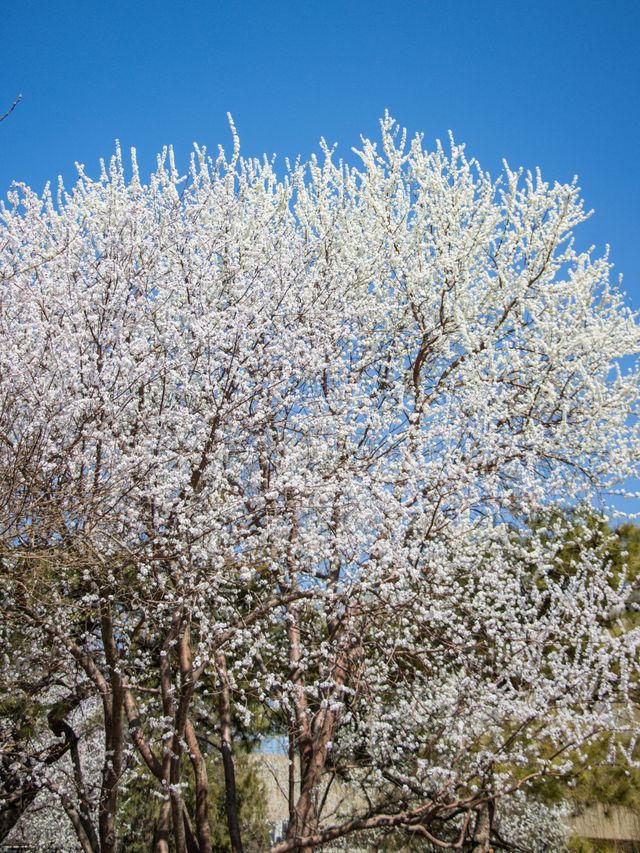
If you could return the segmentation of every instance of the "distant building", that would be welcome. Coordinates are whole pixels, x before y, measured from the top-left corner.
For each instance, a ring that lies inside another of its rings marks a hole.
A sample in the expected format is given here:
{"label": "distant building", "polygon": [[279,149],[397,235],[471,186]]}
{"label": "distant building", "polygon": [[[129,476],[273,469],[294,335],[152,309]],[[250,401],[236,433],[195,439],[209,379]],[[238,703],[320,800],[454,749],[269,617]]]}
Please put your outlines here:
{"label": "distant building", "polygon": [[607,850],[621,851],[619,853],[640,853],[640,815],[630,809],[619,806],[606,806],[602,804],[596,804],[577,817],[572,820],[572,830],[577,837],[590,841],[607,843]]}

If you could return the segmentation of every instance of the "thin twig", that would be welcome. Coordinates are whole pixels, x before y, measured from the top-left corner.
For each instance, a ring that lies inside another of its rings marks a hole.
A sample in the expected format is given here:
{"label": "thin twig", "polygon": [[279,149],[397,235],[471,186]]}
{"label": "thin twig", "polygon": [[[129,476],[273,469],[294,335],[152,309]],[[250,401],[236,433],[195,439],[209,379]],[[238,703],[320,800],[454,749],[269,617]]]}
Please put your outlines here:
{"label": "thin twig", "polygon": [[18,94],[18,95],[15,99],[10,107],[0,118],[0,122],[6,119],[14,110],[22,99],[22,94]]}

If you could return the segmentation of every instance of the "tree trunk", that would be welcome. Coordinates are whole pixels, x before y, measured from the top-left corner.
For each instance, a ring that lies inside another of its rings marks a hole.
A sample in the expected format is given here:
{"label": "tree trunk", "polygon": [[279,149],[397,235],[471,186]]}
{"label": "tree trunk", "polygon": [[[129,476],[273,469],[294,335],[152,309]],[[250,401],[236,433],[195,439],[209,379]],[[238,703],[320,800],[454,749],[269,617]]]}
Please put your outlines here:
{"label": "tree trunk", "polygon": [[[317,831],[321,817],[318,807],[317,799],[322,778],[326,768],[327,754],[327,746],[332,739],[337,720],[337,713],[325,707],[318,712],[305,738],[301,738],[300,750],[301,776],[300,793],[295,809],[295,822],[286,834],[289,839],[311,835]],[[346,682],[347,662],[347,654],[344,650],[339,652],[335,661],[332,674],[335,685],[340,688]],[[313,853],[313,847],[299,847],[299,853]]]}
{"label": "tree trunk", "polygon": [[243,853],[243,849],[239,819],[235,771],[232,746],[231,710],[229,680],[227,674],[225,656],[219,653],[216,657],[216,665],[219,682],[219,705],[221,740],[221,748],[225,782],[225,806],[232,853]]}
{"label": "tree trunk", "polygon": [[295,765],[295,745],[293,724],[289,726],[288,745],[288,826],[293,825],[295,818],[295,803],[296,799],[295,788],[296,784]]}
{"label": "tree trunk", "polygon": [[178,792],[172,790],[170,795],[171,811],[173,827],[173,833],[175,848],[175,853],[187,853],[185,824],[183,815],[184,805],[181,797]]}
{"label": "tree trunk", "polygon": [[107,590],[100,589],[100,613],[101,633],[105,656],[108,667],[108,680],[110,696],[103,695],[104,730],[105,734],[105,756],[102,773],[102,780],[99,803],[98,829],[101,853],[117,853],[118,847],[116,825],[116,816],[118,792],[122,770],[124,742],[124,691],[119,667],[120,662]]}
{"label": "tree trunk", "polygon": [[196,797],[195,812],[197,837],[200,853],[212,853],[212,846],[208,812],[208,777],[206,764],[198,743],[194,728],[190,720],[188,720],[185,731],[186,739],[195,779]]}
{"label": "tree trunk", "polygon": [[478,809],[477,818],[474,830],[472,853],[492,853],[491,842],[491,833],[492,829],[494,806],[492,801],[481,805]]}
{"label": "tree trunk", "polygon": [[165,799],[162,803],[156,823],[154,834],[153,849],[153,853],[169,853],[170,826],[171,806],[169,799]]}

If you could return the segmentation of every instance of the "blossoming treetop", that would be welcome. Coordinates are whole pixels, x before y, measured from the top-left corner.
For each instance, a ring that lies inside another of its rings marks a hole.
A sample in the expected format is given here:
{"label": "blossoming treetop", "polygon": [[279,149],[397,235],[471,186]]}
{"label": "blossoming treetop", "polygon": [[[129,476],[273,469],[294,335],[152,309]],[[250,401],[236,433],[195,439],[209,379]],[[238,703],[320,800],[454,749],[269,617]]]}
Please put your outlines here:
{"label": "blossoming treetop", "polygon": [[[554,184],[507,168],[496,182],[456,145],[426,153],[418,136],[410,143],[387,116],[379,145],[363,139],[358,169],[336,162],[330,150],[278,178],[270,161],[241,160],[236,139],[231,159],[196,148],[187,177],[179,176],[169,149],[146,185],[141,182],[134,157],[129,181],[119,151],[95,182],[81,169],[75,189],[39,197],[22,185],[13,190],[0,227],[0,454],[4,608],[8,621],[55,645],[61,662],[101,700],[106,754],[95,809],[99,850],[116,850],[119,788],[125,773],[146,773],[161,796],[155,849],[211,851],[204,742],[217,736],[224,760],[229,832],[234,851],[243,849],[234,794],[233,721],[266,716],[291,744],[290,827],[275,851],[306,850],[353,832],[404,830],[438,843],[470,843],[476,851],[489,849],[495,802],[551,771],[596,731],[624,728],[626,695],[635,671],[636,633],[614,636],[609,618],[625,602],[588,530],[576,533],[576,561],[570,574],[554,572],[565,511],[610,491],[638,470],[638,376],[618,369],[619,358],[638,352],[639,326],[609,277],[609,259],[575,249],[572,232],[586,217],[576,184]],[[364,792],[359,813],[331,823],[323,813],[325,785],[338,773]],[[194,774],[198,803],[189,817],[182,791],[186,773]]]}

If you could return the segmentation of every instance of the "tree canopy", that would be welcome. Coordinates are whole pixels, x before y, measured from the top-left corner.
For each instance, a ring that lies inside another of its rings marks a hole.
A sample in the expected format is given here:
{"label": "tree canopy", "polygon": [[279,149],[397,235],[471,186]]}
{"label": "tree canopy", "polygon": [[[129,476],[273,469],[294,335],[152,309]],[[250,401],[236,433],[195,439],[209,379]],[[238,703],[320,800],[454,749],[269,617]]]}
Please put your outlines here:
{"label": "tree canopy", "polygon": [[[233,741],[271,731],[286,735],[290,758],[288,830],[271,852],[306,851],[354,833],[403,833],[427,843],[487,851],[497,831],[496,806],[516,800],[537,778],[565,773],[587,743],[605,730],[625,736],[636,724],[629,694],[637,679],[638,629],[615,631],[611,620],[625,611],[628,588],[587,522],[571,521],[570,571],[566,566],[567,513],[602,502],[638,469],[638,374],[619,361],[638,352],[639,324],[611,279],[609,258],[575,248],[572,230],[587,218],[576,183],[555,185],[507,166],[496,181],[456,144],[427,152],[385,116],[379,143],[363,140],[357,168],[338,162],[330,149],[278,177],[272,161],[241,158],[236,133],[232,156],[196,147],[187,176],[180,176],[169,148],[144,184],[132,153],[130,178],[119,149],[95,181],[81,168],[76,187],[40,196],[18,185],[0,213],[0,503],[4,618],[31,648],[6,665],[17,679],[39,649],[55,656],[59,677],[47,687],[51,700],[80,695],[98,703],[104,747],[95,802],[83,804],[81,778],[62,793],[83,850],[117,851],[122,787],[128,774],[142,774],[161,802],[154,829],[154,851],[213,851],[208,792],[213,766],[223,777],[231,850],[242,851]],[[360,794],[350,817],[326,815],[326,789],[338,777]],[[20,772],[47,782],[47,766],[26,762]],[[216,765],[206,758],[212,742],[222,758]],[[191,776],[195,796],[183,794]]]}

